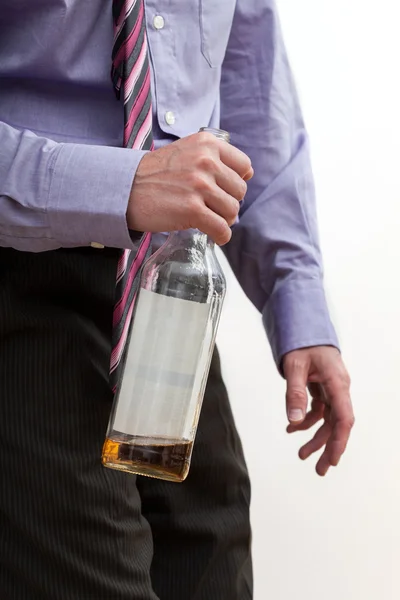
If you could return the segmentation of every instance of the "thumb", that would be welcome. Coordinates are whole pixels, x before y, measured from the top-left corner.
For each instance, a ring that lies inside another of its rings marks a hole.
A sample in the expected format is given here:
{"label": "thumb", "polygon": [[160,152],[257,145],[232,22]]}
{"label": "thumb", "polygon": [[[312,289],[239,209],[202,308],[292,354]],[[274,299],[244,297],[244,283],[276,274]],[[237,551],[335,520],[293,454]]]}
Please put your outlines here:
{"label": "thumb", "polygon": [[284,365],[284,374],[287,382],[286,401],[287,413],[288,419],[291,424],[298,424],[302,422],[306,415],[308,403],[307,389],[308,371],[308,362],[298,356],[294,357],[287,355]]}

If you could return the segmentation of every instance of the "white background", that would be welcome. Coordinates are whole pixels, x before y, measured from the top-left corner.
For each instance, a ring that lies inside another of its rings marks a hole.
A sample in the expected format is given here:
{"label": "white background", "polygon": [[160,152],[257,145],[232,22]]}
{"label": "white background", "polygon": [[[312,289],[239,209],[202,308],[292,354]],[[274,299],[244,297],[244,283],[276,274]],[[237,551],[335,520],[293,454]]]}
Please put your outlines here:
{"label": "white background", "polygon": [[250,305],[226,266],[229,290],[220,329],[219,342],[225,374],[251,474],[253,490],[252,517],[254,536],[255,600],[400,600],[400,400],[399,385],[400,363],[400,75],[400,20],[398,3],[392,0],[279,0],[279,7],[286,41],[312,143],[312,155],[318,194],[318,207],[328,294],[345,358],[353,380],[352,390],[357,420],[348,453],[337,470],[322,480],[314,472],[315,461],[301,463],[296,454],[303,437],[291,438],[285,433],[284,386],[275,369],[257,311]]}

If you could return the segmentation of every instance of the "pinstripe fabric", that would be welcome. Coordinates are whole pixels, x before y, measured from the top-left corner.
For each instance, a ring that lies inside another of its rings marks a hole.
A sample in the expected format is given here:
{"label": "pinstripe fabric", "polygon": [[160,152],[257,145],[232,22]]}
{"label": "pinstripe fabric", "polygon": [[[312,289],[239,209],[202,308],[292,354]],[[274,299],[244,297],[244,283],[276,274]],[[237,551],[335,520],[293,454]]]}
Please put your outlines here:
{"label": "pinstripe fabric", "polygon": [[212,362],[189,478],[181,485],[131,476],[101,467],[100,455],[112,402],[112,393],[108,384],[108,373],[117,252],[106,248],[101,254],[91,248],[32,254],[0,248],[0,599],[8,600],[251,600],[251,579],[249,507],[250,492],[247,472],[216,355]]}
{"label": "pinstripe fabric", "polygon": [[26,253],[0,248],[0,600],[156,600],[149,577],[153,548],[150,524],[141,516],[141,504],[134,478],[102,468],[100,457],[112,401],[108,378],[112,315],[118,254],[116,250],[106,249],[100,253],[92,249],[63,250],[38,254]]}
{"label": "pinstripe fabric", "polygon": [[[114,37],[111,75],[118,100],[123,95],[125,122],[124,131],[124,146],[128,148],[153,150],[152,127],[152,115],[150,81],[150,72],[145,19],[144,0],[113,0]],[[147,233],[143,235],[139,251],[135,254],[128,250],[123,250],[118,264],[116,290],[116,302],[113,321],[113,346],[110,365],[110,383],[114,392],[118,383],[119,375],[119,368],[124,349],[139,280],[140,268],[150,253],[151,234]]]}

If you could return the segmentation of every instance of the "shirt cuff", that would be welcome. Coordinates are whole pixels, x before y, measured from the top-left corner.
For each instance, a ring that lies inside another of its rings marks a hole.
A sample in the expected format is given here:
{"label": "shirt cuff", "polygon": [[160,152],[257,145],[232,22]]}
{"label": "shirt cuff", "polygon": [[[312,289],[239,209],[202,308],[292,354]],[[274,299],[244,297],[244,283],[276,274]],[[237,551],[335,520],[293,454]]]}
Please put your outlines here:
{"label": "shirt cuff", "polygon": [[287,353],[294,350],[307,347],[324,345],[333,346],[339,349],[338,339],[333,325],[330,319],[325,294],[321,280],[316,279],[300,280],[294,279],[283,284],[275,291],[266,304],[262,313],[263,321],[271,347],[274,359],[282,375],[282,358]]}
{"label": "shirt cuff", "polygon": [[74,144],[62,144],[53,169],[47,206],[48,217],[53,238],[58,240],[63,247],[88,246],[93,242],[109,247],[135,249],[138,241],[129,233],[126,217],[126,213],[132,185],[138,165],[147,151],[142,151],[123,148]]}

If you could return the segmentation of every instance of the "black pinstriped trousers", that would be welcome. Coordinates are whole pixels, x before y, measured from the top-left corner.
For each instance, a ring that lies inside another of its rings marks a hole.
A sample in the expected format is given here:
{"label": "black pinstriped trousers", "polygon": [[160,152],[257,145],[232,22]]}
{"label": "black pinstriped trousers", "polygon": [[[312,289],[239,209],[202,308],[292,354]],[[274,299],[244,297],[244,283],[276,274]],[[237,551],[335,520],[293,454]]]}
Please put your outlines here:
{"label": "black pinstriped trousers", "polygon": [[0,600],[250,600],[252,596],[249,511],[250,486],[241,446],[221,376],[218,354],[214,355],[189,476],[183,485],[136,477],[103,468],[100,459],[112,398],[108,383],[108,373],[116,256],[115,251],[84,249],[33,254],[0,248]]}

